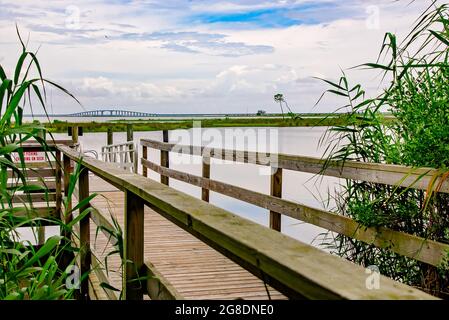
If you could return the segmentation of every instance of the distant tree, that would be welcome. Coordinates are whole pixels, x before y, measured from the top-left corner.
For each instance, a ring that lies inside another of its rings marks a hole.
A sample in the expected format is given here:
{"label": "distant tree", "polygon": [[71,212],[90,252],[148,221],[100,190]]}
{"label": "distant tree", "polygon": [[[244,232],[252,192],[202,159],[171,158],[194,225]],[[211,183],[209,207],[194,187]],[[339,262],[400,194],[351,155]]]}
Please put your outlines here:
{"label": "distant tree", "polygon": [[257,112],[257,116],[262,116],[266,115],[266,111],[264,110],[258,110]]}
{"label": "distant tree", "polygon": [[274,95],[274,101],[280,104],[281,112],[284,119],[283,103],[285,105],[289,111],[289,114],[293,114],[293,113],[290,108],[286,100],[285,99],[284,95],[280,93]]}
{"label": "distant tree", "polygon": [[284,115],[283,108],[282,104],[284,100],[283,94],[275,94],[274,97],[274,101],[278,103],[279,103],[281,110],[282,115],[284,119]]}

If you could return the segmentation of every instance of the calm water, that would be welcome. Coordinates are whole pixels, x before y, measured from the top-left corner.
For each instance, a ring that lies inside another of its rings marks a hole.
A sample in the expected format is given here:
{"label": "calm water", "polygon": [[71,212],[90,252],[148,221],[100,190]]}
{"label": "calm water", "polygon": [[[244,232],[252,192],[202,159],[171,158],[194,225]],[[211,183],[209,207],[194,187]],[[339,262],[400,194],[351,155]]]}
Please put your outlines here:
{"label": "calm water", "polygon": [[[281,153],[319,157],[322,155],[323,149],[318,147],[318,141],[324,132],[325,128],[240,128],[240,133],[237,128],[221,129],[202,129],[202,137],[213,136],[222,138],[215,141],[211,145],[217,147],[221,147],[263,151],[275,147],[274,150]],[[327,198],[328,190],[332,191],[338,187],[339,179],[328,177],[318,179],[311,174],[284,170],[283,177],[283,198],[319,208],[324,208],[323,203]],[[260,166],[248,164],[237,164],[213,159],[211,165],[211,178],[259,192],[270,194],[270,176],[261,173]],[[211,192],[210,203],[263,225],[268,225],[269,214],[266,210],[226,196]],[[316,238],[326,230],[283,216],[282,221],[282,232],[301,241],[318,245],[320,241]],[[170,154],[170,167],[201,176],[201,163],[198,157]],[[83,150],[95,150],[99,152],[102,146],[106,144],[106,133],[89,133],[79,137]],[[193,130],[176,130],[170,133],[170,141],[186,144],[186,140],[180,141],[180,136],[191,138],[192,143],[198,145],[208,143],[194,138]],[[196,197],[201,198],[201,189],[191,185],[171,179],[170,186]],[[134,132],[135,143],[144,138],[162,140],[162,132]],[[244,144],[238,144],[229,139],[225,139],[226,135],[235,133],[240,137],[243,132],[249,137]],[[252,138],[260,135],[269,137],[269,130],[275,130],[270,133],[277,136],[266,144]],[[160,151],[149,149],[149,160],[159,163]],[[126,133],[114,133],[114,143],[126,142]],[[149,177],[159,181],[159,175],[149,171]],[[66,134],[56,134],[55,138],[67,138]],[[143,153],[139,145],[139,156]]]}

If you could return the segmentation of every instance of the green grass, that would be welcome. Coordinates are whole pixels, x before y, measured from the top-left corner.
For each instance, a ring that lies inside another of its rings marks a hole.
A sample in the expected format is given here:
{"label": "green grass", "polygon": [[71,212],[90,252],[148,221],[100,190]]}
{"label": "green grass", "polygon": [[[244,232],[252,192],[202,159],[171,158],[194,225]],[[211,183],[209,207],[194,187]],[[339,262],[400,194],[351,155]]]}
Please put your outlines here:
{"label": "green grass", "polygon": [[[320,117],[306,118],[285,118],[287,119],[266,117],[254,118],[234,118],[212,119],[201,119],[201,126],[204,128],[235,127],[300,127],[329,126],[346,125],[353,121],[359,121],[353,119],[347,115],[330,115],[323,117],[321,114]],[[164,130],[187,129],[192,128],[194,121],[200,121],[197,119],[186,119],[184,120],[120,120],[108,122],[69,122],[55,121],[52,123],[45,123],[41,124],[50,132],[61,133],[67,132],[69,126],[82,126],[85,132],[105,132],[110,128],[115,132],[121,132],[126,131],[127,124],[133,124],[133,131],[155,131]],[[389,117],[385,117],[382,121],[387,125],[394,121]]]}

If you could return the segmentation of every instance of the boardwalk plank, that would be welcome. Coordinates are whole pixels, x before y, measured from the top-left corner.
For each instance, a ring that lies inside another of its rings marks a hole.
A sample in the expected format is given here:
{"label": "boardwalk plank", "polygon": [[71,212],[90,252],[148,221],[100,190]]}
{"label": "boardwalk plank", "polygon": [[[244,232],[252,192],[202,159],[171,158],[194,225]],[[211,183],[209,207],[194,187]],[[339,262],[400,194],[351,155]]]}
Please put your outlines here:
{"label": "boardwalk plank", "polygon": [[[177,290],[186,299],[268,299],[265,285],[262,281],[232,261],[147,207],[145,207],[144,222],[145,226],[144,243],[144,253],[145,261],[150,261],[154,266]],[[122,192],[103,192],[91,202],[105,218],[110,219],[110,214],[114,215],[123,228],[123,219],[124,197]],[[102,259],[113,248],[104,235],[99,234],[95,242],[95,253]],[[116,273],[109,273],[109,280],[112,286],[121,287],[121,277]],[[117,254],[116,257],[111,257],[108,262],[111,269],[115,270],[119,268],[120,260]],[[269,287],[271,299],[286,299],[283,295]],[[91,225],[91,232],[94,236],[97,228]]]}

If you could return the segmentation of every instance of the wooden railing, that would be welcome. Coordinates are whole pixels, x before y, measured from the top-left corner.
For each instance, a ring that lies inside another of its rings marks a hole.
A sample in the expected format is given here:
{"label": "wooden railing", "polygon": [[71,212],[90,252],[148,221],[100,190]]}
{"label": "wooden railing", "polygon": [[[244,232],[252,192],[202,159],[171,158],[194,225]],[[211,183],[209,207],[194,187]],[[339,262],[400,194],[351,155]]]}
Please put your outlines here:
{"label": "wooden railing", "polygon": [[138,154],[137,149],[133,141],[129,141],[124,143],[104,146],[101,149],[101,159],[106,162],[116,163],[125,170],[130,170],[135,173],[137,173],[138,165]]}
{"label": "wooden railing", "polygon": [[[126,265],[122,292],[125,299],[143,299],[143,294],[148,293],[151,298],[176,298],[176,289],[171,287],[149,261],[144,261],[144,206],[147,206],[210,246],[214,248],[290,298],[327,299],[432,299],[433,297],[422,292],[384,277],[380,277],[381,285],[380,290],[369,290],[366,286],[366,276],[365,269],[338,257],[327,253],[270,229],[237,216],[231,213],[145,177],[118,169],[114,165],[91,158],[84,158],[75,150],[62,146],[57,149],[63,154],[64,168],[71,160],[81,163],[82,173],[79,182],[79,200],[85,199],[89,193],[89,185],[88,172],[93,173],[125,193],[124,260],[133,262]],[[298,204],[286,203],[274,196],[267,196],[253,193],[249,194],[242,189],[230,188],[228,192],[222,189],[229,186],[211,180],[207,178],[188,176],[167,168],[152,166],[148,160],[143,160],[145,167],[160,168],[162,174],[189,180],[207,190],[221,190],[230,194],[241,192],[243,197],[256,203],[262,204],[276,212],[283,213],[286,207],[292,216],[311,217],[319,211],[307,211]],[[86,272],[95,264],[90,253],[91,245],[90,222],[100,226],[108,224],[107,219],[94,210],[92,214],[83,219],[80,224],[81,269]],[[139,284],[145,280],[131,281],[146,274],[158,276],[147,281],[146,285]],[[160,144],[167,152],[164,156],[168,165],[168,145]],[[147,141],[143,141],[144,147],[156,145]],[[81,290],[87,295],[88,288],[84,285]],[[154,292],[155,281],[157,281],[158,292]]]}
{"label": "wooden railing", "polygon": [[[24,144],[21,147],[24,154],[25,166],[23,169],[19,159],[16,160],[17,166],[25,177],[27,186],[38,186],[43,189],[32,188],[28,188],[24,190],[15,192],[12,198],[15,208],[23,207],[23,210],[16,211],[16,216],[27,217],[38,217],[46,219],[39,222],[37,245],[43,244],[45,240],[45,227],[51,225],[56,225],[51,222],[52,219],[59,219],[62,215],[62,180],[61,176],[62,172],[59,160],[61,156],[60,152],[56,148],[57,145],[71,145],[71,140],[52,140],[47,142],[47,146],[43,147],[40,143],[31,141]],[[8,187],[18,187],[24,185],[16,172],[8,169],[7,173],[8,181]],[[18,158],[18,152],[12,154],[13,158]]]}
{"label": "wooden railing", "polygon": [[[144,139],[140,141],[143,148],[143,156],[141,160],[144,176],[149,168],[162,176],[168,185],[168,178],[179,180],[202,188],[203,200],[208,201],[210,190],[270,210],[270,228],[281,231],[281,215],[285,215],[364,242],[382,248],[387,248],[398,254],[435,266],[439,266],[449,250],[449,245],[383,227],[378,228],[366,227],[347,217],[294,202],[282,199],[282,183],[283,169],[322,175],[418,189],[426,189],[430,181],[438,175],[439,171],[429,168],[413,168],[401,166],[377,164],[348,161],[343,164],[339,162],[328,162],[324,171],[325,161],[317,158],[281,154],[273,155],[261,153],[194,146],[185,146],[152,140]],[[271,194],[267,195],[222,182],[210,179],[210,158],[267,166],[271,166],[274,173],[271,177]],[[203,157],[203,177],[175,170],[169,168],[168,153],[173,152]],[[161,165],[157,164],[148,160],[148,148],[156,149],[161,151]],[[449,180],[442,181],[440,192],[449,193]]]}

